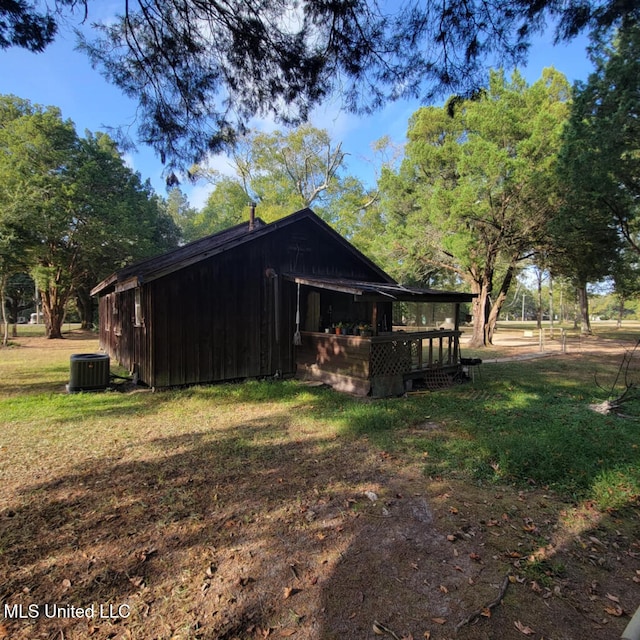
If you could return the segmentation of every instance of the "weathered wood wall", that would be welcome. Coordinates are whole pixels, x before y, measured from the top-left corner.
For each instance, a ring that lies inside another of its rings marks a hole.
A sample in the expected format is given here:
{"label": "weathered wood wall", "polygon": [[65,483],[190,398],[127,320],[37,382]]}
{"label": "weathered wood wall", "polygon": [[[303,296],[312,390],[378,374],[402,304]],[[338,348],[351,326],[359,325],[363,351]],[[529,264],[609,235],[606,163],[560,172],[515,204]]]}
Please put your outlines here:
{"label": "weathered wood wall", "polygon": [[[114,360],[143,380],[149,375],[148,348],[148,343],[145,338],[146,328],[144,324],[137,326],[135,322],[135,290],[131,289],[121,292],[112,292],[99,298],[100,325],[99,334],[99,346]],[[142,291],[142,310],[143,317],[149,317],[149,298]]]}
{"label": "weathered wood wall", "polygon": [[[159,387],[272,375],[279,371],[286,374],[294,371],[292,348],[293,325],[284,297],[290,293],[282,282],[267,277],[262,254],[245,245],[232,252],[221,254],[146,285],[152,304],[151,318],[147,322],[149,346],[153,355],[149,384]],[[281,299],[276,328],[276,292]]]}
{"label": "weathered wood wall", "polygon": [[308,218],[302,218],[293,223],[255,236],[248,242],[236,242],[226,250],[157,278],[150,277],[141,287],[143,324],[135,327],[135,289],[104,295],[100,298],[101,326],[101,344],[112,357],[131,370],[137,371],[141,381],[154,387],[163,387],[295,373],[296,367],[293,337],[295,326],[296,285],[281,276],[292,273],[379,281],[381,274]]}

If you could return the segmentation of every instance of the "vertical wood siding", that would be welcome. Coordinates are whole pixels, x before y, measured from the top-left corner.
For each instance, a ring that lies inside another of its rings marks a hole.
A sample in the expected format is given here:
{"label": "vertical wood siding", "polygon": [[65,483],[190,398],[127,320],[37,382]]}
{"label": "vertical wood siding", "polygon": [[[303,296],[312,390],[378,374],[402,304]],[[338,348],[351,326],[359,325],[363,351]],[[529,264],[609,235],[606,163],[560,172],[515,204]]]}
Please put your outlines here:
{"label": "vertical wood siding", "polygon": [[[380,274],[311,220],[302,218],[295,223],[254,238],[250,241],[146,283],[142,286],[143,324],[135,327],[135,289],[102,295],[100,299],[100,344],[109,354],[127,368],[137,371],[142,382],[155,387],[165,387],[275,375],[276,371],[285,375],[294,374],[296,369],[293,341],[296,307],[296,285],[282,278],[283,273],[292,273],[380,281]],[[267,276],[267,268],[278,273],[277,281]]]}

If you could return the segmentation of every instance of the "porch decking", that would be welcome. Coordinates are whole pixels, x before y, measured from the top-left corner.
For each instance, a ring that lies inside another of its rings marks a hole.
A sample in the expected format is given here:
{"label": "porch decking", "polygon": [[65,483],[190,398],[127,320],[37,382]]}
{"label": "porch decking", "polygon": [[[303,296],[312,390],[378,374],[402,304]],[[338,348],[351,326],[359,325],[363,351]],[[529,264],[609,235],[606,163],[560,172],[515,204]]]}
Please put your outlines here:
{"label": "porch decking", "polygon": [[303,379],[322,381],[341,391],[376,397],[399,395],[405,392],[408,380],[452,375],[460,371],[459,346],[460,330],[430,330],[426,331],[399,331],[368,337],[308,332],[302,332],[302,344],[297,350],[297,376]]}

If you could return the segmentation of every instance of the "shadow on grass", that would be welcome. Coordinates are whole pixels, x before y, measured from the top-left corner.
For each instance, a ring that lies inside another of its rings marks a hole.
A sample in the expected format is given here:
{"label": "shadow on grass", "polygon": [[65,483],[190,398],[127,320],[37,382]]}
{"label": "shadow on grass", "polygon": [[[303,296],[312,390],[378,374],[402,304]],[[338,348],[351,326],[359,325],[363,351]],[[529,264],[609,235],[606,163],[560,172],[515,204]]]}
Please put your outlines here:
{"label": "shadow on grass", "polygon": [[362,494],[362,485],[375,479],[378,470],[370,464],[368,448],[353,446],[343,451],[333,435],[324,439],[310,436],[293,440],[287,438],[287,415],[276,415],[271,419],[244,421],[227,430],[184,433],[137,444],[129,457],[116,461],[107,457],[83,461],[72,471],[46,482],[27,482],[17,494],[7,498],[7,506],[0,514],[0,579],[4,603],[15,605],[65,603],[79,607],[127,604],[133,613],[128,619],[102,620],[45,619],[6,622],[12,638],[33,638],[61,632],[65,638],[108,637],[125,627],[136,637],[233,638],[240,629],[289,624],[290,611],[277,608],[284,588],[292,583],[292,565],[298,576],[322,569],[319,557],[335,544],[342,549],[340,521],[353,496]]}
{"label": "shadow on grass", "polygon": [[[516,475],[518,434],[526,434],[524,451],[541,466],[542,452],[559,466],[570,461],[570,446],[554,459],[560,423],[542,424],[543,408],[559,391],[540,392],[547,375],[535,370],[518,382],[507,367],[485,376],[481,385],[416,397],[372,402],[345,397],[328,390],[304,387],[292,382],[201,387],[156,394],[87,396],[85,410],[109,417],[114,423],[161,412],[162,403],[172,403],[171,419],[182,421],[174,434],[150,439],[140,436],[114,458],[108,455],[83,460],[44,482],[26,476],[19,491],[6,496],[0,518],[0,580],[4,602],[13,605],[63,603],[85,607],[109,603],[131,607],[131,617],[99,620],[47,619],[5,622],[17,640],[63,634],[69,640],[91,637],[101,639],[128,632],[134,637],[224,639],[252,637],[261,629],[299,630],[308,637],[331,638],[338,627],[324,618],[323,607],[337,605],[333,594],[339,584],[353,584],[357,598],[368,589],[365,571],[354,572],[353,564],[386,526],[379,513],[369,515],[365,491],[389,485],[389,472],[380,448],[415,458],[423,447],[432,457],[452,461],[478,459],[487,467],[497,456],[503,479],[526,479]],[[406,539],[431,535],[432,525],[425,502],[410,510],[416,529],[397,531]],[[576,409],[578,387],[563,388],[556,411],[566,417]],[[237,418],[223,429],[215,424],[216,410],[237,406]],[[594,429],[580,417],[564,436],[588,438]],[[242,403],[269,406],[263,417],[243,418]],[[79,410],[76,399],[67,397],[58,419],[65,420]],[[634,437],[625,431],[608,453],[618,454]],[[440,419],[439,433],[424,434],[420,426]],[[344,606],[338,610],[346,629],[355,629]],[[594,445],[583,458],[592,465],[601,451]],[[472,443],[463,453],[448,446],[454,440]],[[542,468],[538,482],[552,482],[552,468]],[[591,469],[579,486],[589,486],[598,475]],[[212,425],[195,428],[195,416],[204,416]],[[360,513],[375,524],[362,528]],[[374,571],[383,571],[384,545],[381,559]],[[429,546],[410,544],[412,553]],[[614,461],[606,460],[603,466],[612,471]],[[440,453],[433,445],[444,437]],[[392,545],[394,537],[377,537]],[[602,430],[611,425],[602,417]]]}

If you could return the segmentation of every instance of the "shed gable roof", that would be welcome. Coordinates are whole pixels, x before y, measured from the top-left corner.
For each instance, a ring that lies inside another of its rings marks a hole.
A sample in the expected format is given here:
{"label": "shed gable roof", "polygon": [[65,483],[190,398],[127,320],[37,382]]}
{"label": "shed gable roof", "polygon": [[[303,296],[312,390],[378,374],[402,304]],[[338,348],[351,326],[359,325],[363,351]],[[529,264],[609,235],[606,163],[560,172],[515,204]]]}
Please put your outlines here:
{"label": "shed gable roof", "polygon": [[152,281],[218,254],[232,249],[248,242],[252,242],[267,235],[303,220],[308,220],[317,225],[321,233],[328,234],[332,240],[340,244],[377,274],[383,282],[396,283],[391,277],[320,218],[311,209],[306,208],[269,224],[264,223],[260,218],[256,219],[252,231],[246,222],[198,240],[156,257],[141,261],[115,272],[92,289],[91,295],[97,295],[112,289],[122,291],[136,287],[143,283]]}

